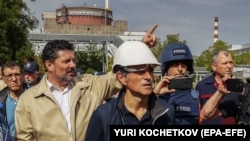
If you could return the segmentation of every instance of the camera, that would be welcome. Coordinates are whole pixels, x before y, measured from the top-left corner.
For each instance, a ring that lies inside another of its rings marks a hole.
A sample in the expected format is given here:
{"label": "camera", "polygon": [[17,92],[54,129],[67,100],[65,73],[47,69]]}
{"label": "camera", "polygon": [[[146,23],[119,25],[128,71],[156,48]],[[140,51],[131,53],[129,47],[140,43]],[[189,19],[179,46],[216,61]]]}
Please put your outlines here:
{"label": "camera", "polygon": [[193,79],[189,77],[179,77],[181,78],[177,78],[171,79],[168,85],[168,88],[171,89],[192,89],[193,87]]}
{"label": "camera", "polygon": [[235,92],[243,92],[244,84],[243,80],[235,78],[231,79],[227,79],[226,82],[226,86],[228,91]]}

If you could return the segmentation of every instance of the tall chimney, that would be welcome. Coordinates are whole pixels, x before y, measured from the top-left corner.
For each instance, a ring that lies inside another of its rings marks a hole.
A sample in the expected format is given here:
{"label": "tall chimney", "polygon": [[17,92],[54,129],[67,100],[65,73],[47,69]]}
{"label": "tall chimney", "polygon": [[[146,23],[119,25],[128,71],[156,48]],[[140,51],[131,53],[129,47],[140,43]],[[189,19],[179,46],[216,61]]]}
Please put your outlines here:
{"label": "tall chimney", "polygon": [[105,9],[108,9],[109,7],[109,5],[108,0],[105,0]]}
{"label": "tall chimney", "polygon": [[214,22],[214,44],[217,40],[218,42],[219,37],[218,32],[218,17],[215,17]]}

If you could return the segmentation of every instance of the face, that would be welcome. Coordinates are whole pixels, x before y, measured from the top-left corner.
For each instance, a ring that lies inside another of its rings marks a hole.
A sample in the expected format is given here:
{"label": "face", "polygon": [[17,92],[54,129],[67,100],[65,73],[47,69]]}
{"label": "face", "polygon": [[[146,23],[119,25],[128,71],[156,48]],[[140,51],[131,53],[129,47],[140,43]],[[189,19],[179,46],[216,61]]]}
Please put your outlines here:
{"label": "face", "polygon": [[25,82],[32,85],[36,84],[39,77],[39,72],[31,72],[25,71],[24,74],[24,78]]}
{"label": "face", "polygon": [[128,67],[125,70],[126,73],[118,72],[118,78],[121,83],[127,88],[127,92],[128,91],[135,94],[135,93],[141,95],[150,95],[152,92],[152,85],[154,81],[153,70],[154,72],[154,67],[150,65],[135,65],[137,66],[132,66]]}
{"label": "face", "polygon": [[212,68],[215,73],[215,75],[221,77],[221,78],[225,76],[226,75],[232,75],[233,67],[233,61],[232,56],[228,53],[220,52],[222,53],[219,53],[217,58],[213,64],[212,62]]}
{"label": "face", "polygon": [[175,62],[169,65],[168,70],[166,71],[168,76],[182,77],[186,75],[187,73],[187,65],[180,61],[179,62]]}
{"label": "face", "polygon": [[46,68],[48,69],[49,74],[48,79],[53,83],[60,83],[67,84],[72,81],[75,74],[76,66],[76,62],[74,54],[74,52],[70,50],[62,50],[58,52],[58,58],[55,59],[54,62],[49,61],[45,61]]}
{"label": "face", "polygon": [[3,75],[3,79],[7,86],[12,91],[20,91],[22,89],[23,75],[21,72],[20,68],[16,66],[15,67],[9,68],[5,68],[3,72],[4,72]]}

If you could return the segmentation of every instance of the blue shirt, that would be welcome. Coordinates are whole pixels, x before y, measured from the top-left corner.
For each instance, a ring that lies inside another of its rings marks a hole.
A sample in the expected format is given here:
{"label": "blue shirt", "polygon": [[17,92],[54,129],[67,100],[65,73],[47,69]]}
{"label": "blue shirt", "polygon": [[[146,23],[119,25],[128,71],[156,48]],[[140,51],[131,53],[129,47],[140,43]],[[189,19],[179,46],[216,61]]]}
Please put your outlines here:
{"label": "blue shirt", "polygon": [[[237,104],[239,99],[238,94],[239,96],[239,93],[233,92],[230,94],[228,94],[224,96],[220,103],[219,110],[222,112],[223,116],[224,117],[219,117],[212,120],[205,120],[201,123],[204,125],[210,125],[208,124],[217,125],[223,125],[228,124],[232,125],[236,124],[236,121],[234,116],[231,115],[235,115],[233,114],[237,113]],[[214,73],[213,75],[208,76],[202,80],[197,83],[196,88],[199,92],[200,96],[200,102],[202,108],[203,106],[207,101],[217,90],[218,83],[216,82]]]}
{"label": "blue shirt", "polygon": [[16,107],[17,101],[15,99],[11,98],[9,94],[8,95],[6,102],[6,108],[7,120],[7,124],[8,122],[10,132],[12,137],[16,136],[15,135],[15,125],[14,116],[16,115],[14,115]]}

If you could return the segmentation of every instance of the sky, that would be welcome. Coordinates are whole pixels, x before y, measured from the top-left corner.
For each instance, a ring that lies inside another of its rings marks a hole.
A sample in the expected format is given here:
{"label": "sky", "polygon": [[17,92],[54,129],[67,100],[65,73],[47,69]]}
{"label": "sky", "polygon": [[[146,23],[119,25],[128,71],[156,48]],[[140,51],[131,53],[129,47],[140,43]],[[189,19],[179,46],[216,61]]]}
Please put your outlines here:
{"label": "sky", "polygon": [[[250,43],[250,20],[249,16],[250,12],[250,0],[108,0],[108,6],[113,10],[113,20],[128,20],[128,30],[136,32],[146,31],[157,22],[158,26],[154,33],[162,41],[166,40],[166,35],[173,34],[179,34],[180,40],[186,40],[189,47],[194,55],[198,56],[204,51],[208,49],[208,47],[213,45],[214,27],[214,18],[218,16],[219,31],[219,39],[225,42],[229,45],[234,44],[245,44]],[[98,5],[96,6],[105,8],[105,0],[35,0],[34,2],[30,0],[24,0],[24,1],[39,21],[39,27],[43,26],[42,17],[42,12],[55,12],[56,9],[61,8],[62,4],[68,7],[75,6],[82,6],[85,4],[88,6]]]}

